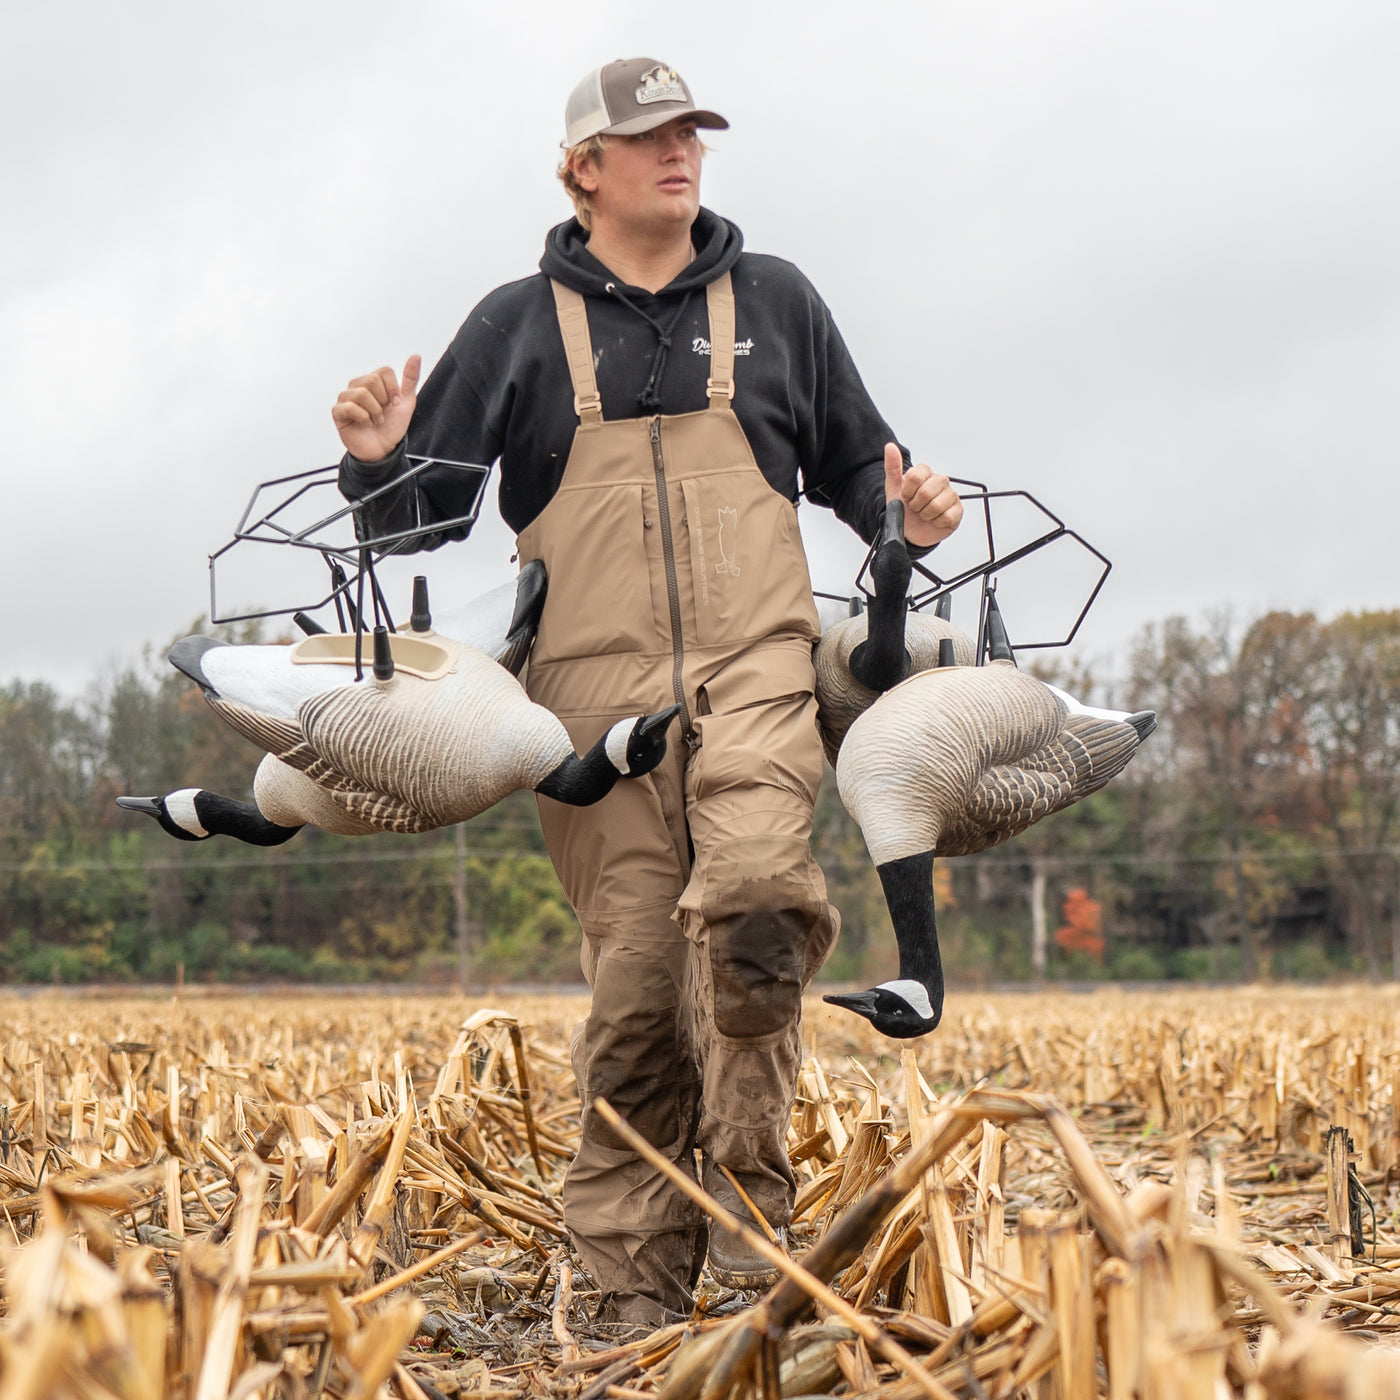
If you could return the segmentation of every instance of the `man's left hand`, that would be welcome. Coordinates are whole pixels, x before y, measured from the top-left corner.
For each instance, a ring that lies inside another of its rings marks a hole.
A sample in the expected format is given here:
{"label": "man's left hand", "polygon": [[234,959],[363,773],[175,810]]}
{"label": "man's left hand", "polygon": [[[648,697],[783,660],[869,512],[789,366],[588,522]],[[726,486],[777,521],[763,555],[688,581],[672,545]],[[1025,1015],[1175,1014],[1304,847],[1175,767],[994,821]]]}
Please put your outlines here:
{"label": "man's left hand", "polygon": [[957,493],[946,476],[936,473],[927,464],[916,464],[905,473],[900,448],[892,442],[885,445],[886,502],[901,497],[905,504],[905,537],[908,544],[920,548],[927,548],[947,538],[956,530],[963,517],[963,507]]}

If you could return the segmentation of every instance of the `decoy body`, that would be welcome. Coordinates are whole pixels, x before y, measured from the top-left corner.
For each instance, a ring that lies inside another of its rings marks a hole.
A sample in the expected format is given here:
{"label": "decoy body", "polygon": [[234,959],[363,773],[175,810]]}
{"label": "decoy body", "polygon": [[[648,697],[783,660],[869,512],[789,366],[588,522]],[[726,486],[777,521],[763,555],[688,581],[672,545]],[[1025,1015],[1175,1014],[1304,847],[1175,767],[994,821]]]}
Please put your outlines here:
{"label": "decoy body", "polygon": [[[988,616],[991,663],[934,666],[916,672],[872,700],[848,722],[835,764],[841,800],[860,826],[883,886],[899,949],[899,978],[860,993],[828,996],[824,1000],[864,1015],[884,1034],[904,1039],[934,1030],[942,1015],[943,985],[932,889],[933,858],[974,853],[1005,841],[1104,786],[1125,767],[1157,722],[1153,712],[1126,713],[1091,708],[1016,668],[993,598]],[[900,620],[898,610],[881,611],[871,604],[871,630],[896,628]],[[882,656],[891,654],[889,635],[880,639]]]}
{"label": "decoy body", "polygon": [[277,845],[308,823],[339,834],[424,831],[466,820],[518,789],[530,789],[564,802],[582,806],[604,797],[619,778],[649,772],[666,753],[665,730],[676,710],[619,722],[583,758],[576,754],[562,724],[551,712],[529,700],[515,674],[522,668],[544,599],[543,567],[532,563],[521,573],[513,608],[502,608],[499,589],[477,608],[447,620],[490,651],[432,629],[424,606],[411,631],[393,639],[377,636],[375,672],[356,682],[354,667],[321,658],[353,656],[353,638],[325,633],[293,646],[227,646],[203,635],[184,639],[172,648],[170,661],[199,684],[220,718],[268,752],[254,776],[254,804],[240,803],[203,790],[183,790],[163,798],[118,798],[119,805],[152,815],[168,833],[189,840],[223,833],[254,844]]}

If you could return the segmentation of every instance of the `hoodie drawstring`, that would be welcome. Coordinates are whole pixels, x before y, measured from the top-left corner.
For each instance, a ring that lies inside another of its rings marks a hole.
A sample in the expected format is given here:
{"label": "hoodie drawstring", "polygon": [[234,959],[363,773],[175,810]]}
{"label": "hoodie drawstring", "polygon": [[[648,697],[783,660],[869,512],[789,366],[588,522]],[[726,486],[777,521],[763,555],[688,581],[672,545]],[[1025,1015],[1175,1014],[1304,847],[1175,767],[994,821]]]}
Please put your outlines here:
{"label": "hoodie drawstring", "polygon": [[655,410],[660,408],[659,384],[665,368],[668,352],[672,343],[671,334],[686,311],[692,292],[687,291],[669,322],[665,326],[646,312],[623,293],[616,283],[609,281],[605,286],[605,290],[647,323],[657,335],[658,343],[646,385],[636,397],[636,402],[643,410]]}

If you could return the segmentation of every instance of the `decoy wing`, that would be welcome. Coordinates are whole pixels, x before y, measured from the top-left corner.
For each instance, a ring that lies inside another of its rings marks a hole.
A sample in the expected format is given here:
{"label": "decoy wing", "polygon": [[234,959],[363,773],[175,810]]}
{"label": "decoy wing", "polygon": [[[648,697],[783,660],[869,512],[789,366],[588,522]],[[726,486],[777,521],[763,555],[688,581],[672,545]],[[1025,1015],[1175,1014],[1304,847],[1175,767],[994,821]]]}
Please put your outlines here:
{"label": "decoy wing", "polygon": [[949,831],[962,826],[987,773],[1051,743],[1063,724],[1067,708],[1044,685],[1006,663],[996,663],[983,667],[956,667],[916,674],[884,696],[852,724],[842,747],[836,767],[842,801],[860,826],[876,865],[927,850],[943,854]]}
{"label": "decoy wing", "polygon": [[1018,763],[992,766],[972,791],[965,809],[943,827],[937,854],[951,856],[969,854],[994,846],[1021,833],[1046,816],[1062,810],[1096,792],[1124,770],[1143,741],[1137,729],[1124,721],[1070,714],[1051,742],[1023,757]]}
{"label": "decoy wing", "polygon": [[305,746],[302,730],[296,719],[283,719],[225,697],[205,695],[208,703],[224,722],[249,741],[295,767],[304,768],[315,759],[315,754]]}
{"label": "decoy wing", "polygon": [[304,744],[279,756],[340,797],[355,814],[374,818],[394,812],[395,830],[414,813],[425,829],[469,819],[519,788],[533,789],[575,752],[561,723],[551,712],[529,701],[518,681],[503,668],[480,653],[439,637],[439,642],[456,651],[456,674],[431,683],[402,673],[388,682],[330,690],[303,703],[298,712]]}

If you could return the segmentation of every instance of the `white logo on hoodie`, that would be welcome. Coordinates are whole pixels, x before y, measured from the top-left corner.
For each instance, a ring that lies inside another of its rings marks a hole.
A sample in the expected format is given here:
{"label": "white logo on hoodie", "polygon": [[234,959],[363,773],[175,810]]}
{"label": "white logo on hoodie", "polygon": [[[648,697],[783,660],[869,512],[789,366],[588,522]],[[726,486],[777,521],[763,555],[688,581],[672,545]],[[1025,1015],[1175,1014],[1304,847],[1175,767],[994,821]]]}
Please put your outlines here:
{"label": "white logo on hoodie", "polygon": [[[712,348],[711,342],[707,337],[697,336],[693,338],[691,348],[695,354],[710,358]],[[736,341],[734,345],[734,355],[739,356],[749,356],[754,348],[755,342],[750,338],[742,342]]]}

